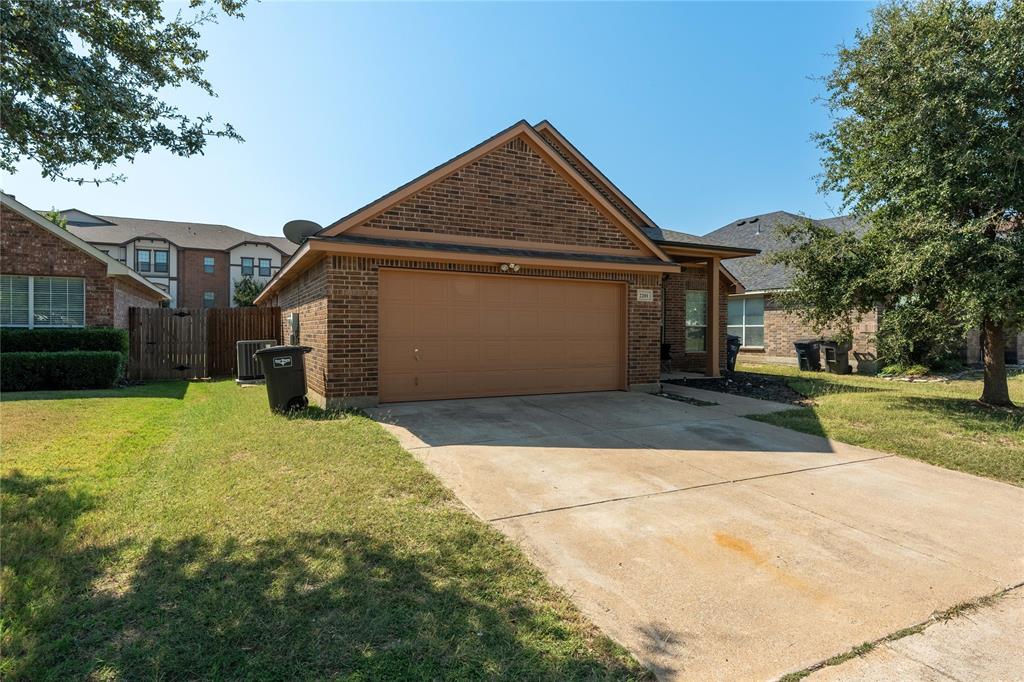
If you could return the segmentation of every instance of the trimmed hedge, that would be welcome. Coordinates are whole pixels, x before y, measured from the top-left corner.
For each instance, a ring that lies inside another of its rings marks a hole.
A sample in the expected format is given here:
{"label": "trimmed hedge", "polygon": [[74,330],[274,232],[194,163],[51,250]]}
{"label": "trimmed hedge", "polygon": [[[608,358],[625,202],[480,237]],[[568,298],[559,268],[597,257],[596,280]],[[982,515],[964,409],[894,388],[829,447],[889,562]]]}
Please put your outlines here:
{"label": "trimmed hedge", "polygon": [[129,347],[128,332],[122,329],[96,327],[76,329],[26,329],[6,328],[0,329],[0,353],[33,352],[94,351],[111,351],[127,354]]}
{"label": "trimmed hedge", "polygon": [[35,390],[56,390],[110,388],[123,376],[125,354],[113,351],[63,351],[59,352],[5,352],[0,355],[0,390],[7,392]]}

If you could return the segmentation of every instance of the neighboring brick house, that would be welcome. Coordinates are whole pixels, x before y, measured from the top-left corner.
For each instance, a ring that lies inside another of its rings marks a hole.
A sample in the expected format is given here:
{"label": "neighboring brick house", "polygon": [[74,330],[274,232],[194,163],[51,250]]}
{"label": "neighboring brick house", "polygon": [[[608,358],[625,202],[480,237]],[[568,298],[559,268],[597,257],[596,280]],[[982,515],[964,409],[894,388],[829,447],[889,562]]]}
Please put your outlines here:
{"label": "neighboring brick house", "polygon": [[69,209],[61,212],[67,220],[70,231],[131,268],[170,295],[170,308],[230,307],[235,305],[233,298],[235,285],[243,276],[266,283],[280,268],[282,263],[298,247],[282,237],[261,236],[223,225],[93,215],[77,209]]}
{"label": "neighboring brick house", "polygon": [[[739,245],[760,250],[758,255],[729,261],[727,268],[745,287],[744,293],[730,296],[728,305],[729,333],[740,336],[743,342],[740,359],[750,362],[797,364],[793,342],[802,338],[820,338],[818,334],[795,314],[784,310],[777,297],[779,293],[791,287],[792,275],[781,265],[766,262],[767,255],[787,247],[778,239],[776,229],[808,219],[782,210],[738,220],[709,233],[704,237],[720,244]],[[854,323],[851,362],[859,373],[873,374],[879,370],[876,340],[883,312],[880,308],[862,316]],[[1005,358],[1008,365],[1024,362],[1024,332],[1007,332]],[[812,221],[839,232],[852,231],[860,237],[866,229],[849,215]],[[969,364],[981,364],[981,351],[978,331],[967,334],[961,356]]]}
{"label": "neighboring brick house", "polygon": [[299,342],[314,349],[307,357],[307,377],[313,401],[327,406],[359,406],[405,400],[623,389],[655,391],[659,385],[663,351],[669,364],[717,375],[725,354],[725,295],[741,289],[719,261],[757,253],[751,249],[717,246],[709,240],[660,229],[547,122],[532,126],[523,121],[307,238],[257,300],[261,304],[281,306],[285,326],[293,312],[299,316]]}
{"label": "neighboring brick house", "polygon": [[128,307],[157,307],[168,299],[167,294],[122,264],[65,230],[52,223],[8,195],[0,194],[0,326],[30,328],[103,326],[128,327]]}
{"label": "neighboring brick house", "polygon": [[[808,219],[782,210],[734,221],[704,236],[717,243],[748,247],[759,250],[758,255],[730,261],[726,267],[744,286],[745,292],[730,296],[728,306],[728,332],[741,338],[740,360],[756,363],[797,364],[793,343],[796,339],[821,337],[812,328],[802,322],[796,314],[784,310],[777,297],[780,292],[791,287],[792,275],[781,265],[766,262],[767,256],[784,248],[786,244],[777,238],[776,229]],[[855,324],[851,362],[859,373],[875,373],[878,368],[875,338],[880,320],[880,311],[874,311],[861,317]],[[853,230],[859,233],[862,228],[848,216],[813,221],[838,231]]]}

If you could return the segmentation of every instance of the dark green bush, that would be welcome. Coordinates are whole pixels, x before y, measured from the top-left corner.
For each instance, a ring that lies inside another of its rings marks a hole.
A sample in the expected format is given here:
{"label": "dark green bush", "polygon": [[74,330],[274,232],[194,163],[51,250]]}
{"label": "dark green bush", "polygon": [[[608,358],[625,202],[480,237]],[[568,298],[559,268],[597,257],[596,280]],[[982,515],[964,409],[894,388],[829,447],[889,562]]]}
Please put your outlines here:
{"label": "dark green bush", "polygon": [[125,354],[113,351],[63,351],[59,352],[7,352],[0,354],[0,390],[6,392],[36,390],[53,390],[110,388],[123,376]]}
{"label": "dark green bush", "polygon": [[126,354],[128,350],[128,334],[126,330],[111,328],[97,327],[93,328],[69,329],[16,329],[8,328],[0,329],[0,353],[27,352],[98,351],[113,351]]}

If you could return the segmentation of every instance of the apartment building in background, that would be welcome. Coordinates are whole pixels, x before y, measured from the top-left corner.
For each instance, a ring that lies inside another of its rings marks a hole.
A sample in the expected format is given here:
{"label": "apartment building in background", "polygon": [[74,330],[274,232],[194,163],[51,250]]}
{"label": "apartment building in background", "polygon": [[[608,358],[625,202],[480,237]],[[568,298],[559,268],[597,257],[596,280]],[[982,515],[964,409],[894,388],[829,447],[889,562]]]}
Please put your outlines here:
{"label": "apartment building in background", "polygon": [[70,232],[130,268],[170,296],[169,306],[177,308],[234,307],[233,294],[238,281],[247,277],[259,282],[269,281],[298,246],[284,238],[258,235],[225,225],[94,215],[78,209],[70,209],[59,212],[67,219],[67,227]]}

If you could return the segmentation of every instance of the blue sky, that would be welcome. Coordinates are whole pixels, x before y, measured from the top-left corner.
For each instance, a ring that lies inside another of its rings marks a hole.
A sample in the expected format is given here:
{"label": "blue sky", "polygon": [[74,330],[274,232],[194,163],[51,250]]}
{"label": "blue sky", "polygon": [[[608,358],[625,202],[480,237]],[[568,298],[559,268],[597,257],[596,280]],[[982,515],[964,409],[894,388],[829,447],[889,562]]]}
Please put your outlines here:
{"label": "blue sky", "polygon": [[867,23],[870,5],[862,3],[632,3],[374,4],[265,2],[247,7],[245,20],[224,19],[205,30],[203,44],[210,52],[206,73],[220,97],[213,100],[198,92],[176,91],[168,97],[192,113],[211,113],[234,124],[247,142],[212,141],[204,156],[184,160],[159,151],[117,168],[129,178],[119,186],[81,186],[44,180],[33,165],[24,163],[15,177],[3,177],[3,188],[34,208],[73,207],[100,214],[223,223],[263,234],[278,234],[285,221],[301,217],[327,224],[522,118],[534,122],[547,118],[662,227],[702,234],[737,218],[781,208],[823,218],[839,210],[837,198],[818,195],[815,178],[821,156],[809,136],[827,127],[818,77],[830,71],[835,47]]}

